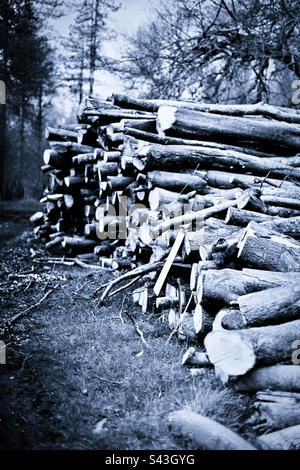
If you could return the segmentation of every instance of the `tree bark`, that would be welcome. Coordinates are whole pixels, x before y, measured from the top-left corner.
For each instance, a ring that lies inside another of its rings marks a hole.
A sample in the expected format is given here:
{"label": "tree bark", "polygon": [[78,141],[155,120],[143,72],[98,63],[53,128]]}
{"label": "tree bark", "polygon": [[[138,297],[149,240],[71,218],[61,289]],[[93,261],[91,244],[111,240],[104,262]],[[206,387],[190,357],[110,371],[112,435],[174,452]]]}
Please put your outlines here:
{"label": "tree bark", "polygon": [[264,401],[256,400],[254,404],[255,411],[248,422],[254,429],[260,432],[268,432],[299,424],[300,424],[300,402],[289,398],[288,393],[284,396],[280,397],[275,401]]}
{"label": "tree bark", "polygon": [[266,325],[269,324],[276,324],[299,318],[300,310],[300,289],[295,282],[294,284],[275,287],[258,292],[251,293],[244,295],[238,297],[237,301],[244,323],[246,327]]}
{"label": "tree bark", "polygon": [[244,375],[257,364],[273,365],[277,363],[286,361],[291,362],[292,356],[292,343],[300,338],[300,319],[279,325],[250,328],[245,330],[225,331],[213,331],[206,336],[204,342],[209,359],[226,373],[230,375]]}
{"label": "tree bark", "polygon": [[121,107],[125,106],[129,108],[154,112],[158,111],[160,106],[175,106],[179,108],[184,108],[195,111],[199,111],[217,114],[233,116],[247,116],[260,115],[281,121],[300,124],[300,116],[295,110],[291,109],[276,107],[261,102],[254,104],[231,104],[227,105],[221,104],[215,104],[197,103],[188,101],[159,99],[137,99],[127,95],[119,94],[113,94],[113,103]]}
{"label": "tree bark", "polygon": [[261,367],[251,371],[242,377],[239,377],[234,386],[237,391],[250,393],[267,390],[283,391],[288,392],[300,392],[300,373],[298,365],[274,365],[267,367]]}
{"label": "tree bark", "polygon": [[259,447],[264,450],[300,450],[300,424],[270,433],[262,435],[256,439],[256,441]]}
{"label": "tree bark", "polygon": [[160,132],[175,135],[185,136],[198,139],[203,137],[209,140],[214,139],[221,141],[236,140],[240,142],[255,141],[276,145],[282,145],[297,150],[300,148],[300,126],[296,124],[290,124],[283,122],[277,122],[258,120],[227,115],[226,117],[220,115],[190,110],[167,106],[161,106],[158,111],[157,125]]}
{"label": "tree bark", "polygon": [[252,221],[248,225],[238,244],[239,251],[238,253],[238,259],[248,266],[273,271],[300,271],[300,266],[299,262],[300,256],[300,243],[293,239],[269,230],[263,227],[262,224],[258,224]]}
{"label": "tree bark", "polygon": [[151,230],[153,238],[157,238],[160,234],[170,229],[171,226],[178,227],[185,224],[188,225],[195,221],[202,222],[213,215],[223,211],[233,206],[237,205],[238,201],[233,199],[233,201],[229,200],[208,208],[201,211],[194,212],[188,213],[182,216],[176,217],[170,220],[168,220],[158,225]]}
{"label": "tree bark", "polygon": [[46,140],[57,141],[70,141],[77,142],[77,132],[72,131],[63,129],[50,127],[46,127],[45,134],[45,136]]}
{"label": "tree bark", "polygon": [[[207,147],[201,147],[184,145],[166,145],[152,144],[146,146],[137,152],[137,156],[145,159],[144,167],[148,170],[165,170],[177,168],[185,168],[198,169],[199,166],[206,168],[214,167],[215,166],[230,170],[233,168],[237,170],[250,171],[255,174],[269,174],[273,176],[282,177],[293,175],[295,179],[300,180],[300,169],[278,163],[271,162],[266,158],[262,158],[240,152]],[[299,131],[299,149],[300,147],[300,129]]]}
{"label": "tree bark", "polygon": [[176,173],[164,171],[157,170],[146,173],[147,180],[151,185],[174,191],[183,192],[187,193],[194,190],[199,191],[203,190],[207,185],[206,181],[197,175],[193,175],[193,172]]}
{"label": "tree bark", "polygon": [[222,269],[220,270],[207,270],[201,273],[198,284],[198,291],[197,296],[198,302],[202,302],[212,303],[216,302],[221,305],[230,305],[233,301],[237,301],[238,298],[247,294],[260,291],[281,285],[281,282],[274,280],[264,280],[254,274],[252,276],[240,271],[232,269]]}
{"label": "tree bark", "polygon": [[210,450],[255,450],[254,447],[234,432],[219,423],[201,415],[188,410],[181,410],[171,413],[168,417],[168,423],[173,433],[186,437],[190,437],[190,435],[200,448]]}

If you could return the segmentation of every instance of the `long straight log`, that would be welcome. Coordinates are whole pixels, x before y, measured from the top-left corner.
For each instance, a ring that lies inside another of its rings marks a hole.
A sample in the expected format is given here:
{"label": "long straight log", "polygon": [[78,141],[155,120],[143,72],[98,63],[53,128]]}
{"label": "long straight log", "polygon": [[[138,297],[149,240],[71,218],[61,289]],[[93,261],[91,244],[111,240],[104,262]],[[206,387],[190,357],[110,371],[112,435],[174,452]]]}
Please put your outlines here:
{"label": "long straight log", "polygon": [[[244,153],[235,151],[205,147],[173,145],[167,145],[151,144],[137,151],[137,156],[145,159],[144,167],[148,170],[154,170],[156,169],[165,170],[177,168],[196,168],[200,166],[205,168],[214,166],[214,164],[219,165],[225,168],[246,171],[251,171],[255,174],[269,174],[272,176],[283,177],[292,175],[296,179],[300,180],[300,169],[291,167],[289,165],[275,164],[267,159],[265,159]],[[300,132],[299,134],[299,148],[300,146]]]}
{"label": "long straight log", "polygon": [[[255,410],[248,422],[255,430],[266,432],[274,431],[280,429],[290,426],[300,424],[300,397],[296,398],[297,393],[275,391],[273,392],[257,393],[254,405]],[[291,366],[277,366],[282,368],[285,367],[293,367]]]}
{"label": "long straight log", "polygon": [[262,222],[262,226],[270,230],[290,236],[294,238],[300,238],[300,216],[295,217],[285,218],[274,218],[268,219]]}
{"label": "long straight log", "polygon": [[293,426],[267,434],[265,434],[257,438],[256,441],[259,447],[264,450],[300,450],[300,424]]}
{"label": "long straight log", "polygon": [[75,142],[63,142],[53,141],[55,142],[50,142],[50,147],[58,152],[66,153],[70,153],[75,155],[77,154],[90,153],[94,152],[94,147],[79,144]]}
{"label": "long straight log", "polygon": [[159,187],[155,187],[149,194],[149,205],[151,210],[156,210],[161,209],[169,204],[174,203],[186,204],[186,207],[190,207],[189,202],[191,197],[187,194],[181,194],[178,192],[172,191]]}
{"label": "long straight log", "polygon": [[209,360],[219,368],[229,375],[244,375],[256,365],[260,364],[271,365],[286,361],[291,363],[293,350],[292,345],[294,341],[299,339],[300,335],[300,320],[295,320],[280,325],[251,328],[243,330],[227,331],[214,331],[208,334],[204,341]]}
{"label": "long straight log", "polygon": [[238,258],[249,267],[253,267],[273,271],[300,271],[300,243],[293,239],[284,235],[268,230],[260,224],[252,221],[247,226],[238,244],[239,251]]}
{"label": "long straight log", "polygon": [[243,322],[245,327],[257,326],[280,323],[299,318],[300,310],[300,288],[295,283],[289,286],[285,284],[284,286],[276,287],[258,292],[246,294],[238,297],[237,302]]}
{"label": "long straight log", "polygon": [[158,186],[162,188],[185,193],[189,192],[193,190],[200,191],[204,188],[206,188],[207,184],[205,180],[198,176],[193,174],[192,172],[178,173],[169,172],[156,170],[157,171],[151,171],[146,174],[147,181],[151,183],[154,186]]}
{"label": "long straight log", "polygon": [[72,131],[63,129],[50,127],[46,127],[45,134],[45,136],[46,140],[63,141],[72,141],[77,142],[77,132]]}
{"label": "long straight log", "polygon": [[300,369],[298,365],[275,365],[273,366],[256,368],[240,378],[235,382],[234,386],[237,391],[250,393],[267,390],[294,392],[300,392]]}
{"label": "long straight log", "polygon": [[[142,131],[135,128],[131,128],[125,127],[124,132],[125,134],[136,138],[142,141],[164,145],[181,145],[207,147],[214,149],[220,149],[226,151],[235,151],[240,152],[242,151],[241,147],[231,145],[227,144],[228,145],[217,142],[212,142],[197,140],[187,139],[175,137],[165,136],[164,137],[154,133]],[[260,157],[272,158],[275,164],[279,163],[284,164],[288,164],[292,166],[299,166],[300,163],[297,156],[296,158],[289,157],[288,159],[280,158],[276,159],[274,155],[254,149],[250,148],[243,148],[243,151],[248,154]]]}
{"label": "long straight log", "polygon": [[267,204],[274,206],[279,206],[292,209],[300,210],[300,203],[298,199],[290,197],[291,198],[286,198],[282,197],[267,195],[261,195],[261,200]]}
{"label": "long straight log", "polygon": [[165,133],[177,134],[197,139],[203,137],[209,140],[213,139],[226,141],[228,139],[240,141],[255,141],[265,143],[277,144],[298,150],[300,147],[300,126],[296,124],[290,124],[283,122],[277,122],[265,120],[256,120],[240,117],[226,116],[183,109],[175,107],[165,106],[161,106],[158,111],[157,125],[160,132]]}
{"label": "long straight log", "polygon": [[91,249],[91,250],[96,246],[96,242],[93,240],[89,240],[83,237],[75,237],[65,236],[62,242],[62,246],[65,248],[69,248],[81,250],[79,249]]}
{"label": "long straight log", "polygon": [[281,121],[300,124],[300,116],[297,110],[275,106],[272,106],[261,102],[254,104],[241,105],[239,104],[213,104],[199,103],[190,101],[178,100],[156,99],[139,99],[121,94],[113,94],[113,102],[119,106],[131,108],[139,110],[145,110],[153,112],[157,112],[160,106],[174,106],[180,108],[184,108],[192,110],[232,116],[251,116],[259,115]]}
{"label": "long straight log", "polygon": [[264,222],[269,220],[272,216],[253,211],[232,207],[228,209],[226,216],[225,222],[232,225],[245,226],[249,225],[247,224],[253,220],[257,222]]}
{"label": "long straight log", "polygon": [[[149,135],[147,134],[153,135],[152,133],[156,131],[156,121],[154,118],[153,120],[149,119],[122,119],[120,122],[120,126],[119,130],[124,132],[125,135],[129,130],[128,134],[140,140],[144,140],[148,141],[148,138],[144,139],[140,136],[142,135]],[[135,132],[139,133],[137,134],[139,135],[134,135]],[[133,131],[133,134],[130,134],[130,131]]]}
{"label": "long straight log", "polygon": [[[262,279],[258,276],[245,274],[241,271],[230,269],[224,269],[220,270],[206,270],[201,273],[198,284],[198,302],[205,302],[212,303],[216,302],[222,305],[230,305],[233,301],[237,301],[239,297],[254,292],[263,291],[271,287],[277,287],[281,285],[281,281],[271,280],[273,279],[267,280]],[[288,279],[286,283],[290,283]]]}
{"label": "long straight log", "polygon": [[92,109],[88,110],[85,110],[81,113],[80,118],[82,120],[89,117],[97,117],[97,123],[102,126],[109,124],[113,122],[118,122],[123,119],[150,119],[152,120],[156,118],[156,115],[152,113],[132,110],[130,109]]}
{"label": "long straight log", "polygon": [[220,188],[231,188],[236,187],[236,183],[237,179],[251,186],[258,187],[264,189],[264,187],[271,187],[275,188],[279,187],[287,189],[297,190],[298,187],[293,183],[287,180],[280,181],[273,178],[264,178],[256,176],[245,174],[241,174],[233,173],[228,171],[208,170],[198,170],[194,173],[199,175],[206,180],[209,186]]}
{"label": "long straight log", "polygon": [[96,157],[94,153],[88,153],[84,154],[80,154],[73,157],[72,158],[72,163],[74,164],[83,165],[81,164],[93,163],[97,161],[97,155]]}
{"label": "long straight log", "polygon": [[300,272],[279,272],[256,269],[242,268],[242,275],[244,275],[256,278],[263,282],[270,283],[270,288],[273,282],[279,285],[286,284],[290,284],[294,282],[299,283],[300,281]]}
{"label": "long straight log", "polygon": [[203,221],[207,218],[211,217],[213,215],[223,211],[233,206],[237,205],[238,200],[229,200],[208,208],[204,209],[200,211],[188,213],[182,216],[176,217],[170,220],[168,220],[160,224],[153,228],[152,227],[151,233],[153,238],[157,238],[160,234],[170,229],[171,226],[178,227],[185,224],[188,225],[195,221]]}

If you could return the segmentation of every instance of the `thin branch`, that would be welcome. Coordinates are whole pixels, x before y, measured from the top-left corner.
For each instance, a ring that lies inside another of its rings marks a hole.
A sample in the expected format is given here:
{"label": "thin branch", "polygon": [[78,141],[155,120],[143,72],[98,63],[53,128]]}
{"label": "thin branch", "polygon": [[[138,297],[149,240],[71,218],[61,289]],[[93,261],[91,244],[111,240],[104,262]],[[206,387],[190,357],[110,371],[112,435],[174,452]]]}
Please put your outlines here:
{"label": "thin branch", "polygon": [[25,316],[30,312],[41,305],[50,295],[50,294],[60,286],[56,286],[50,290],[37,302],[26,309],[24,311],[20,312],[11,318],[1,323],[0,327],[2,328],[6,326],[8,326],[14,323],[20,319],[21,318]]}

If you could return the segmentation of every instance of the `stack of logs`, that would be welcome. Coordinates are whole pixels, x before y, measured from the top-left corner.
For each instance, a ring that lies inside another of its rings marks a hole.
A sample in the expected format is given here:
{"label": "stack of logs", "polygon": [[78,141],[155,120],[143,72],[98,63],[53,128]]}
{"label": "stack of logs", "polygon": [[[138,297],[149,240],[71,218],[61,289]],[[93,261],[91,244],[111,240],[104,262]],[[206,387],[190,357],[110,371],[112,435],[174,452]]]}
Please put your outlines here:
{"label": "stack of logs", "polygon": [[[46,135],[51,147],[44,152],[44,165],[41,170],[49,174],[49,184],[44,193],[45,212],[32,215],[36,235],[46,242],[46,247],[60,255],[92,262],[94,268],[126,269],[126,273],[114,280],[102,291],[101,301],[141,279],[145,282],[134,291],[133,298],[145,312],[155,313],[168,321],[173,334],[205,347],[205,353],[189,350],[182,361],[188,365],[214,365],[216,373],[225,381],[232,382],[237,390],[251,392],[269,389],[284,392],[300,392],[300,154],[300,112],[287,108],[275,107],[259,103],[254,105],[223,105],[164,100],[144,100],[122,95],[114,95],[108,102],[86,97],[78,112],[78,123],[63,129],[47,128]],[[113,291],[113,287],[124,280],[125,285]]]}

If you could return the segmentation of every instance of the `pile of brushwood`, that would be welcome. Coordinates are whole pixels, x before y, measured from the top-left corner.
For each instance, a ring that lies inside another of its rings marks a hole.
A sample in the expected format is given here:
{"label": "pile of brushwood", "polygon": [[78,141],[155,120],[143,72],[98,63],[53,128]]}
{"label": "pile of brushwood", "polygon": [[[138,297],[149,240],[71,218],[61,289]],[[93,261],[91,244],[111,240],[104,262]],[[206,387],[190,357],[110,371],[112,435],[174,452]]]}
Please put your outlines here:
{"label": "pile of brushwood", "polygon": [[[300,374],[300,154],[300,112],[293,109],[272,106],[260,103],[252,105],[227,105],[165,100],[145,100],[114,94],[109,101],[85,98],[78,112],[77,123],[66,128],[46,128],[50,148],[44,152],[42,171],[49,175],[49,183],[41,201],[45,203],[45,210],[31,216],[35,233],[53,254],[43,261],[89,266],[93,269],[127,270],[97,291],[100,303],[129,286],[134,286],[133,300],[141,306],[143,312],[160,315],[170,326],[171,334],[205,348],[205,353],[190,347],[183,357],[183,364],[195,367],[213,367],[221,380],[244,392],[259,392],[254,420],[256,425],[283,435],[268,434],[261,446],[276,448],[283,440],[287,449],[300,445],[300,414],[299,410]],[[145,282],[137,288],[133,285],[141,279]]]}

